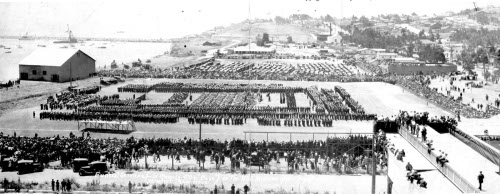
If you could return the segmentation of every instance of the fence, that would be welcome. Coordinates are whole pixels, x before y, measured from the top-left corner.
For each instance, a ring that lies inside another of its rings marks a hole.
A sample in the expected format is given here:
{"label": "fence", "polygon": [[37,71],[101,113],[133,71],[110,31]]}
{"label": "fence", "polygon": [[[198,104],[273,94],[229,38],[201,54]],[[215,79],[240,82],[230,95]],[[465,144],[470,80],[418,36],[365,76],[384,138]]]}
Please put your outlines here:
{"label": "fence", "polygon": [[417,150],[432,164],[447,178],[458,188],[465,193],[479,193],[478,189],[461,176],[446,163],[442,165],[436,162],[437,155],[433,152],[429,150],[428,146],[419,141],[419,139],[412,134],[403,126],[399,127],[399,132],[403,138],[404,138]]}

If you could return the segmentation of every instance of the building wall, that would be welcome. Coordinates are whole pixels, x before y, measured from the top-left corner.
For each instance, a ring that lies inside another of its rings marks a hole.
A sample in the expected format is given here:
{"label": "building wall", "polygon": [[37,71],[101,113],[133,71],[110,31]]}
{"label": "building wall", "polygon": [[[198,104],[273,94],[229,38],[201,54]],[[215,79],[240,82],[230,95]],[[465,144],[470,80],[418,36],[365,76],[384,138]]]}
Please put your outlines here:
{"label": "building wall", "polygon": [[[20,64],[19,66],[20,78],[22,78],[24,72],[28,74],[27,80],[52,81],[52,76],[57,74],[60,82],[65,82],[70,81],[70,75],[74,80],[88,78],[90,74],[95,73],[95,61],[91,58],[80,51],[77,52],[67,61],[63,65],[59,66],[44,66],[24,65]],[[33,74],[33,70],[35,70],[37,74]],[[43,71],[47,71],[45,75],[43,75]],[[71,64],[71,71],[70,68],[70,62]]]}
{"label": "building wall", "polygon": [[435,73],[437,74],[448,73],[452,72],[457,71],[457,66],[455,65],[435,66],[425,66],[415,65],[411,64],[413,65],[389,65],[388,68],[389,73],[393,73],[401,75],[413,74],[415,73],[417,74],[421,72],[426,75]]}
{"label": "building wall", "polygon": [[65,82],[70,81],[70,75],[73,79],[74,80],[88,78],[90,74],[95,73],[95,61],[80,51],[77,52],[79,53],[76,53],[67,61],[61,66],[60,71],[60,82]]}
{"label": "building wall", "polygon": [[[42,66],[24,65],[19,65],[20,78],[22,78],[23,73],[27,73],[28,77],[27,80],[34,80],[47,81],[51,81],[52,75],[55,74],[59,74],[59,67],[49,66]],[[45,70],[46,74],[44,76],[43,73]],[[33,71],[36,71],[36,74],[33,74]]]}

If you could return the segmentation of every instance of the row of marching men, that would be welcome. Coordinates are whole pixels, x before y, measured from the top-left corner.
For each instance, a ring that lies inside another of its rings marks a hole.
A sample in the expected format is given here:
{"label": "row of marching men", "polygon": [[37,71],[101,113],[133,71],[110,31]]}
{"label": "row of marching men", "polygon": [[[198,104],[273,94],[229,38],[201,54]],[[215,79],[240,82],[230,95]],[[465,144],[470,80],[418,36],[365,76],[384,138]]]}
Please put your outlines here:
{"label": "row of marching men", "polygon": [[191,124],[201,124],[222,125],[222,124],[227,125],[241,125],[246,124],[246,119],[248,118],[241,116],[233,116],[211,115],[204,115],[200,116],[189,116],[188,119],[188,123]]}
{"label": "row of marching men", "polygon": [[258,124],[262,126],[281,126],[283,123],[283,126],[294,127],[322,127],[320,126],[327,127],[332,127],[333,125],[333,120],[329,119],[286,119],[283,121],[279,120],[281,119],[266,117],[258,117],[257,120]]}

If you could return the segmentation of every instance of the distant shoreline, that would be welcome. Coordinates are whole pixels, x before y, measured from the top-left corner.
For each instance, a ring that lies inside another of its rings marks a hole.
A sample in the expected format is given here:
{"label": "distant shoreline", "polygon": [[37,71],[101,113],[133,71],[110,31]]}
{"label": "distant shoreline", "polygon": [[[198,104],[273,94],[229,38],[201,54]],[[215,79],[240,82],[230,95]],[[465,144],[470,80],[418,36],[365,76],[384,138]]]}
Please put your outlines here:
{"label": "distant shoreline", "polygon": [[[107,41],[128,42],[140,42],[159,43],[173,43],[177,42],[178,39],[149,39],[129,38],[105,38],[85,37],[78,37],[78,40],[83,42],[88,41]],[[33,36],[26,40],[64,40],[68,38],[66,37],[61,37],[41,36]],[[0,39],[18,39],[22,38],[22,36],[0,36]],[[22,41],[24,40],[19,40]],[[71,43],[66,43],[69,44]]]}

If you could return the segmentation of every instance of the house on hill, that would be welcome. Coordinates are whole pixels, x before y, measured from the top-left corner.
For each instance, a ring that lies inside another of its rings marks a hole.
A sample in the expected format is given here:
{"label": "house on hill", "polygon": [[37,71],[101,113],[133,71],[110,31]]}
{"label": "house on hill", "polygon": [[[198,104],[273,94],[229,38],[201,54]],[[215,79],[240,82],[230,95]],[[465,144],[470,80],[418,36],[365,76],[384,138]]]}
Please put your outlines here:
{"label": "house on hill", "polygon": [[221,46],[221,44],[219,43],[212,43],[207,41],[202,44],[204,46]]}
{"label": "house on hill", "polygon": [[19,64],[20,80],[52,81],[50,82],[65,82],[70,81],[71,77],[74,80],[87,78],[95,73],[95,62],[97,61],[85,53],[78,49],[65,49],[43,48],[39,48],[22,60]]}

